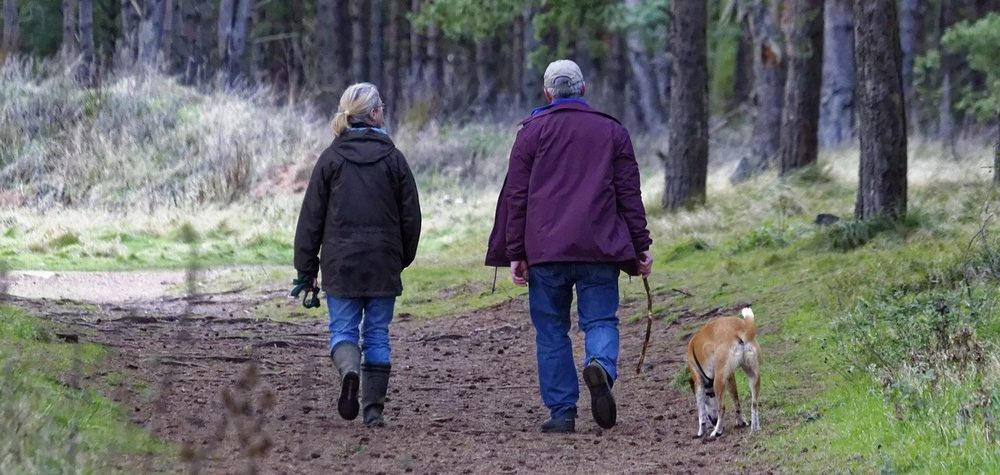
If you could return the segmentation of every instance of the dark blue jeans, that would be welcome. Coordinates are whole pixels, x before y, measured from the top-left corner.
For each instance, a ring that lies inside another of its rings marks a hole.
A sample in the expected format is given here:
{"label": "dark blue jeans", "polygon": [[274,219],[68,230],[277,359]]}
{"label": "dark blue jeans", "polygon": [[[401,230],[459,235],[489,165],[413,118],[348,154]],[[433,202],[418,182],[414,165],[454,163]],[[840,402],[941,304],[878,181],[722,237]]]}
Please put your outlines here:
{"label": "dark blue jeans", "polygon": [[618,268],[616,264],[591,263],[555,263],[531,266],[529,270],[529,302],[531,318],[536,331],[536,346],[541,396],[552,417],[559,418],[575,412],[579,394],[578,372],[574,362],[572,344],[569,334],[571,326],[570,314],[575,284],[578,300],[579,325],[585,336],[585,365],[594,360],[603,367],[612,381],[617,377],[616,367],[619,351],[619,336],[617,310],[619,305]]}

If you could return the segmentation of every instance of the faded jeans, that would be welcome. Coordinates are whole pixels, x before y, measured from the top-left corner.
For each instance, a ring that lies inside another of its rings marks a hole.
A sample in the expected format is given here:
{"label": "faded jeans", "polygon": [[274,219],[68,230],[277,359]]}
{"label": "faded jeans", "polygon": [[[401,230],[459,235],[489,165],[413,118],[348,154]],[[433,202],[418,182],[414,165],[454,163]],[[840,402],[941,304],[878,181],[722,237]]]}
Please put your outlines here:
{"label": "faded jeans", "polygon": [[360,345],[366,363],[375,364],[391,364],[390,355],[389,326],[393,317],[395,297],[373,298],[340,298],[327,295],[327,301],[330,319],[329,325],[331,350],[339,343],[346,341]]}

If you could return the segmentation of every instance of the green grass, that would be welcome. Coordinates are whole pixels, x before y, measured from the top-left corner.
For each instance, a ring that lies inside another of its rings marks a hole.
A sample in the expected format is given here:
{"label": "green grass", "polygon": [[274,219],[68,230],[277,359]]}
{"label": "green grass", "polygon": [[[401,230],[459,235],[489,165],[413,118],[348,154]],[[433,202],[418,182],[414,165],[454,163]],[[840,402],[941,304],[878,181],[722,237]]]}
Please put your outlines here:
{"label": "green grass", "polygon": [[99,365],[106,351],[100,346],[92,344],[70,344],[57,341],[52,328],[41,320],[12,307],[0,305],[0,427],[0,473],[105,473],[122,471],[124,464],[148,453],[161,454],[167,449],[149,435],[129,423],[125,414],[112,402],[93,391],[71,387],[74,372],[79,379]]}

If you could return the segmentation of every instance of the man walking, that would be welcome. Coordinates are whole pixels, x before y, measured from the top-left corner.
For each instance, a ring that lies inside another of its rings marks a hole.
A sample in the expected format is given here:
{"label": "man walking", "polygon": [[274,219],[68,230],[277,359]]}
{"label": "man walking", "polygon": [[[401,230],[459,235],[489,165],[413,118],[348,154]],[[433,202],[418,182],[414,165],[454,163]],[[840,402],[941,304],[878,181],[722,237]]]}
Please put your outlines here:
{"label": "man walking", "polygon": [[579,67],[570,60],[551,62],[544,74],[544,93],[549,105],[536,109],[522,122],[510,155],[509,168],[499,200],[486,260],[489,266],[510,266],[513,283],[520,286],[528,285],[530,314],[536,333],[536,347],[541,397],[551,414],[541,428],[542,432],[574,432],[579,386],[569,333],[573,286],[577,289],[579,324],[585,335],[584,380],[590,392],[593,417],[602,428],[614,427],[617,416],[612,387],[617,376],[619,337],[617,311],[619,303],[618,279],[620,269],[632,275],[648,275],[652,267],[651,243],[641,198],[639,173],[628,131],[614,118],[591,108],[583,98],[587,87]]}

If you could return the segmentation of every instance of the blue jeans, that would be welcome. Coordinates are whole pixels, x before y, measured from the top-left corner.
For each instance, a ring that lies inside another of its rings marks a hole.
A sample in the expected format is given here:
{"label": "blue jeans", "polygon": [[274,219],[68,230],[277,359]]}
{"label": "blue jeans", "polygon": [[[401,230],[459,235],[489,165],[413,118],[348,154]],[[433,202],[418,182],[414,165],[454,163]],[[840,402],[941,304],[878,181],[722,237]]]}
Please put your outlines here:
{"label": "blue jeans", "polygon": [[390,356],[389,325],[393,317],[395,297],[375,298],[341,298],[326,295],[330,318],[329,328],[330,332],[330,346],[331,350],[339,343],[346,341],[358,344],[361,336],[363,336],[360,346],[366,363],[379,364],[390,364]]}
{"label": "blue jeans", "polygon": [[616,367],[619,351],[619,336],[617,312],[619,301],[618,279],[619,271],[616,264],[591,263],[556,263],[531,266],[529,270],[529,303],[531,318],[536,330],[536,346],[541,396],[553,419],[575,414],[577,401],[579,397],[578,371],[574,364],[572,344],[568,333],[571,327],[570,313],[573,296],[572,292],[575,284],[578,298],[579,325],[585,336],[585,353],[584,366],[594,360],[603,367],[612,382],[618,377]]}

